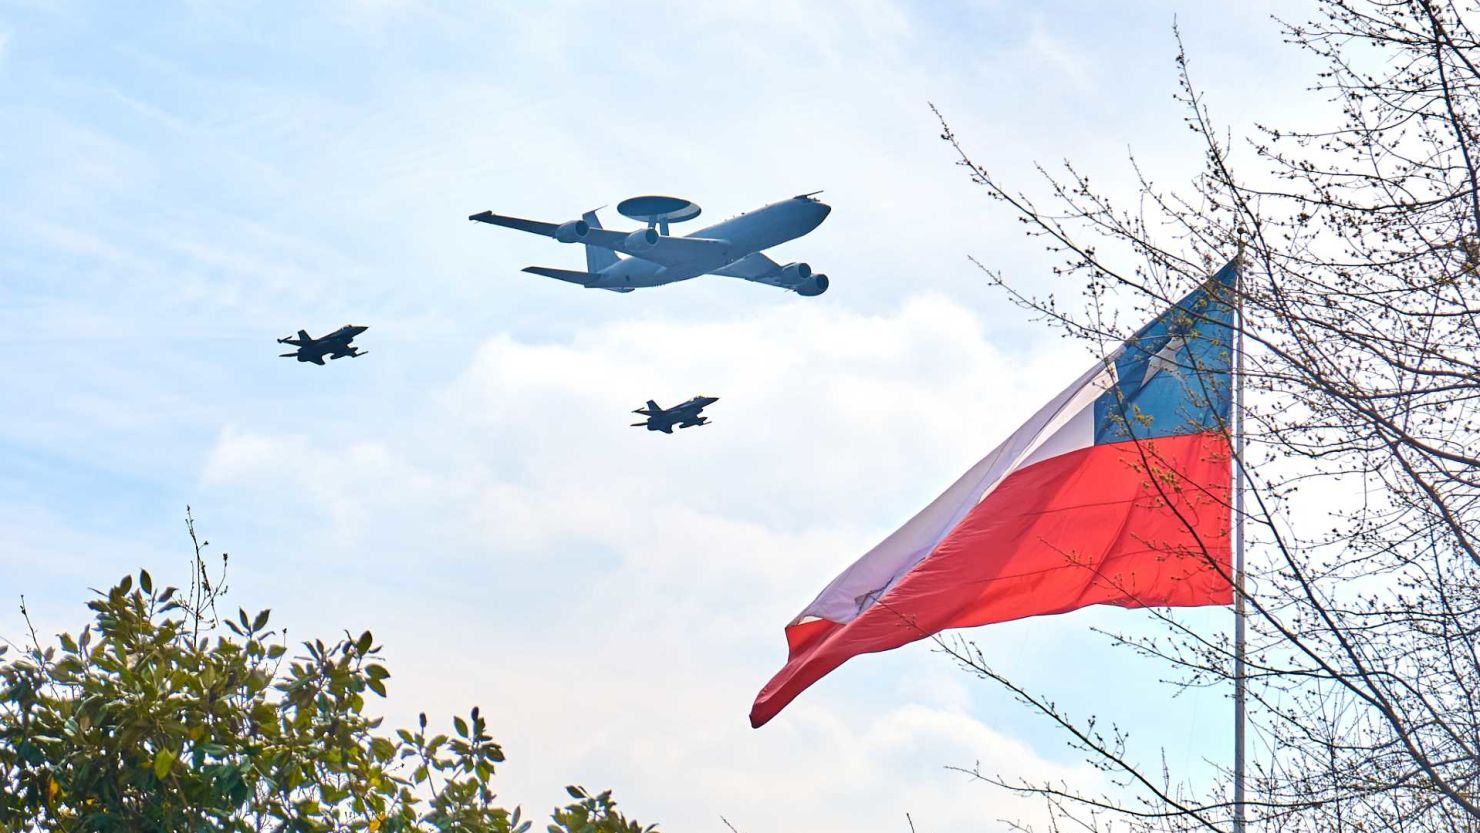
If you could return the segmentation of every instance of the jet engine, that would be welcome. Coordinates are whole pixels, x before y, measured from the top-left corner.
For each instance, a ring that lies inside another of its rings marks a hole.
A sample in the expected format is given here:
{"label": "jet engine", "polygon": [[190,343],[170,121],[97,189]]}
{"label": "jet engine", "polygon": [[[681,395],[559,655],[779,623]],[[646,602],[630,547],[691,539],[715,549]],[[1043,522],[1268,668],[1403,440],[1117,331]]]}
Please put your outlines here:
{"label": "jet engine", "polygon": [[584,238],[590,230],[589,224],[583,220],[576,220],[559,225],[552,236],[559,242],[564,243],[574,243]]}
{"label": "jet engine", "polygon": [[806,297],[814,297],[823,294],[828,288],[830,283],[828,277],[824,274],[816,274],[793,288],[799,295]]}
{"label": "jet engine", "polygon": [[810,266],[803,262],[795,262],[782,267],[776,279],[776,284],[792,290],[805,297],[813,297],[821,294],[827,290],[829,283],[827,276],[822,274],[814,274]]}
{"label": "jet engine", "polygon": [[795,289],[799,287],[812,276],[812,271],[809,265],[803,262],[797,262],[786,265],[781,269],[778,282],[785,287]]}
{"label": "jet engine", "polygon": [[656,229],[647,228],[634,231],[625,238],[625,246],[631,250],[644,250],[653,247],[658,241],[660,235]]}

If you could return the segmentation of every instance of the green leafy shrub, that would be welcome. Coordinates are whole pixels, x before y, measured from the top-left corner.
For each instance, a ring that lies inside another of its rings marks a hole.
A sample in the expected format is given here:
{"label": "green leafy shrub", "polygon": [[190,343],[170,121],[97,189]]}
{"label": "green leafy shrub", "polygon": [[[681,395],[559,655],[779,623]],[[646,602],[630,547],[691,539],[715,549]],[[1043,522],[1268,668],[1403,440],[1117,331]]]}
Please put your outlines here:
{"label": "green leafy shrub", "polygon": [[[366,714],[367,697],[384,697],[389,674],[370,631],[330,642],[308,640],[292,657],[284,635],[270,628],[270,611],[217,615],[227,557],[213,583],[191,520],[186,516],[196,556],[188,589],[156,585],[147,570],[124,578],[89,604],[94,620],[76,635],[60,634],[55,645],[43,647],[32,627],[30,644],[10,660],[0,645],[0,831],[277,831],[301,833],[316,831],[526,833],[532,822],[498,804],[490,782],[504,755],[478,709],[452,719],[451,733],[430,733],[425,713],[416,728],[381,734],[381,719]],[[575,803],[554,812],[550,833],[643,833],[649,831],[619,814],[609,796],[570,787]]]}

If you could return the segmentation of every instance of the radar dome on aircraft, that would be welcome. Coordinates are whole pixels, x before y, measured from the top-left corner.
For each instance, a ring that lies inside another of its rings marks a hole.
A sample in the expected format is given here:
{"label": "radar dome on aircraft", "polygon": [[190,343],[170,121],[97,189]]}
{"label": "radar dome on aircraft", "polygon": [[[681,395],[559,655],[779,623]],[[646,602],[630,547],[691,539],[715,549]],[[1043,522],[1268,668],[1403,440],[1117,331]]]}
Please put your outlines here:
{"label": "radar dome on aircraft", "polygon": [[658,195],[646,195],[629,198],[617,204],[617,211],[627,218],[647,223],[649,227],[687,221],[699,216],[701,209],[697,204],[687,199]]}

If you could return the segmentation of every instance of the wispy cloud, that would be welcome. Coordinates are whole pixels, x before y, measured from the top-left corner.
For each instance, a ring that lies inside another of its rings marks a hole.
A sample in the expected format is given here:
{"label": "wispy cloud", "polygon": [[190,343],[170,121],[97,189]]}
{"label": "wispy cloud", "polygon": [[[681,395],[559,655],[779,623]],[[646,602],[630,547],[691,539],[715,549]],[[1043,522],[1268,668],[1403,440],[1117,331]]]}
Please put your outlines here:
{"label": "wispy cloud", "polygon": [[1059,73],[1065,81],[1081,92],[1090,92],[1095,88],[1094,80],[1101,75],[1095,71],[1084,51],[1052,33],[1042,22],[1038,21],[1034,24],[1023,48],[1034,64],[1051,69]]}

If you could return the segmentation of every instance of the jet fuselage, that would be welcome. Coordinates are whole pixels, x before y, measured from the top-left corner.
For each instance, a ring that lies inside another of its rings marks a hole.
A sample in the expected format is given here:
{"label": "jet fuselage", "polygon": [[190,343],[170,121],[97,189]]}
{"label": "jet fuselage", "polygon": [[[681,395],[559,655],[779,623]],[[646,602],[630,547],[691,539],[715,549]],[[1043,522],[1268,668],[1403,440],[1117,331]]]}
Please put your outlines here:
{"label": "jet fuselage", "polygon": [[634,427],[645,427],[650,431],[658,431],[671,434],[675,427],[682,428],[693,427],[708,424],[708,418],[701,415],[703,409],[717,401],[718,397],[696,396],[680,404],[665,409],[658,406],[655,401],[649,400],[646,408],[633,411],[647,417],[646,422],[634,424]]}
{"label": "jet fuselage", "polygon": [[355,357],[366,354],[351,344],[353,339],[367,330],[367,325],[346,325],[318,339],[309,336],[306,331],[300,330],[297,338],[290,337],[277,340],[279,343],[292,345],[297,348],[295,353],[282,354],[282,357],[295,357],[300,362],[309,362],[322,365],[324,356],[334,359],[345,357]]}

